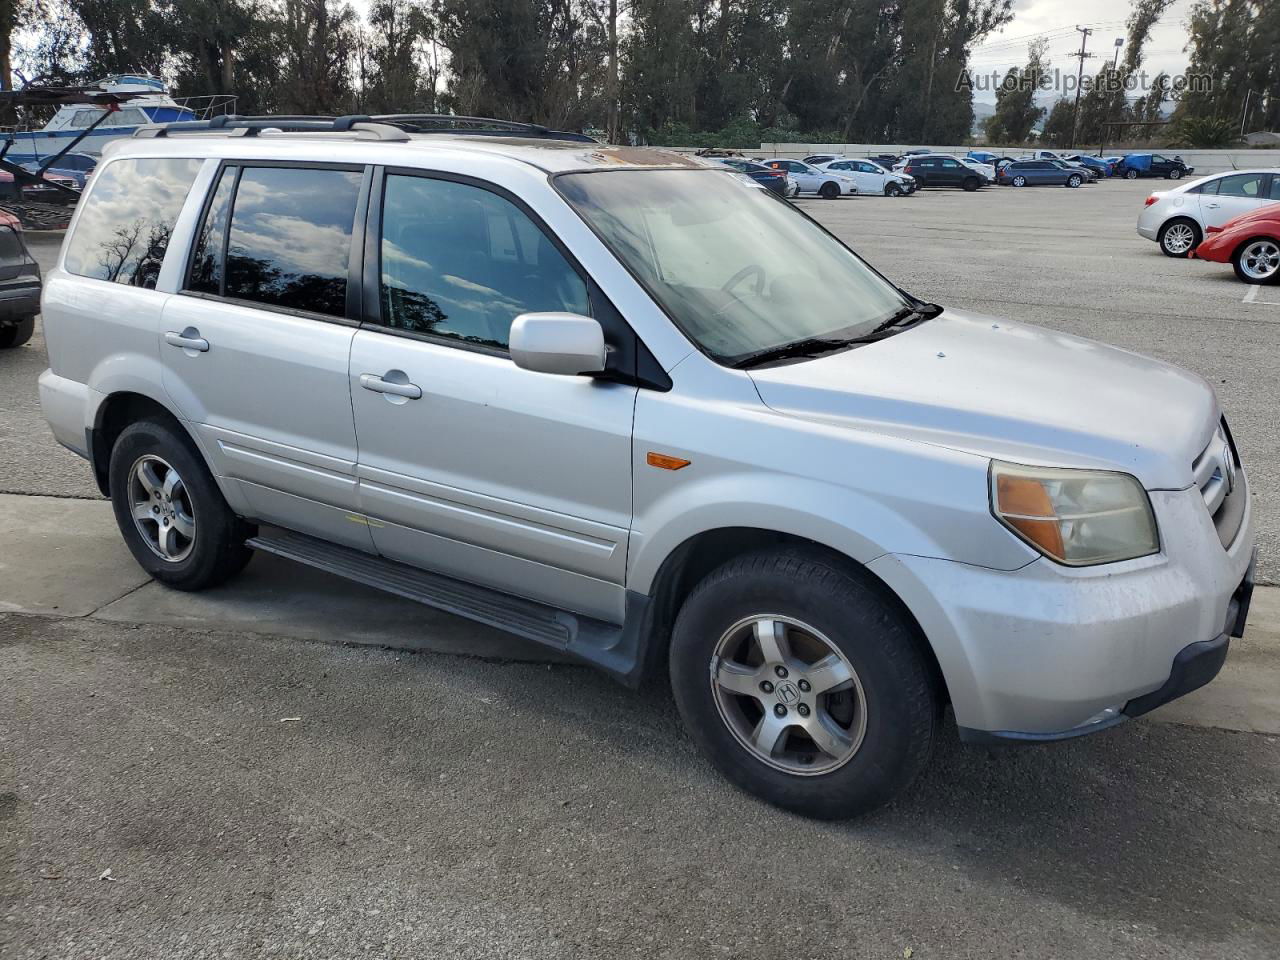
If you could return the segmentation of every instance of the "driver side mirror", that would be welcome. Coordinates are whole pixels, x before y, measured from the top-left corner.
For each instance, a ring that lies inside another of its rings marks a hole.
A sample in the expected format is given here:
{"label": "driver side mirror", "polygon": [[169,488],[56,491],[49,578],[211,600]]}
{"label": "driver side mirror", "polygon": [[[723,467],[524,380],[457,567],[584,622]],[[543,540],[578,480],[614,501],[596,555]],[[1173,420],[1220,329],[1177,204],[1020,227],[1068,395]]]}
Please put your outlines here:
{"label": "driver side mirror", "polygon": [[598,321],[593,318],[566,312],[521,313],[512,323],[509,339],[509,352],[514,363],[521,368],[543,373],[574,376],[600,373],[605,370],[607,356],[603,331]]}

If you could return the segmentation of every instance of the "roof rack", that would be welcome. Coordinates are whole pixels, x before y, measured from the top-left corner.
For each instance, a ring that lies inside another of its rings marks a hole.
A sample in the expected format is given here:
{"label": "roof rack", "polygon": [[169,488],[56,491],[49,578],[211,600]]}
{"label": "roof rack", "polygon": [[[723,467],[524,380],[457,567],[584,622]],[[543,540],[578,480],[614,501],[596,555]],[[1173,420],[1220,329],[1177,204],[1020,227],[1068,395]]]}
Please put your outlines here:
{"label": "roof rack", "polygon": [[172,133],[201,132],[221,132],[237,136],[255,136],[264,131],[303,133],[355,132],[373,139],[402,142],[408,140],[410,133],[431,133],[485,136],[522,137],[590,143],[598,143],[595,139],[585,134],[554,130],[540,125],[488,118],[437,114],[394,114],[390,115],[351,115],[339,117],[300,115],[251,116],[223,115],[208,120],[179,122],[139,128],[133,135],[140,138],[166,137]]}
{"label": "roof rack", "polygon": [[385,114],[370,117],[371,121],[395,125],[414,133],[446,133],[487,136],[514,136],[591,143],[599,142],[587,134],[556,130],[538,124],[490,118],[444,114]]}
{"label": "roof rack", "polygon": [[140,138],[162,138],[174,133],[201,132],[223,132],[235,136],[255,136],[265,131],[277,131],[295,133],[353,132],[371,139],[400,142],[409,140],[408,133],[399,127],[372,121],[369,117],[361,115],[337,117],[283,115],[279,116],[241,116],[228,114],[201,121],[190,121],[170,123],[165,125],[141,127],[132,136]]}

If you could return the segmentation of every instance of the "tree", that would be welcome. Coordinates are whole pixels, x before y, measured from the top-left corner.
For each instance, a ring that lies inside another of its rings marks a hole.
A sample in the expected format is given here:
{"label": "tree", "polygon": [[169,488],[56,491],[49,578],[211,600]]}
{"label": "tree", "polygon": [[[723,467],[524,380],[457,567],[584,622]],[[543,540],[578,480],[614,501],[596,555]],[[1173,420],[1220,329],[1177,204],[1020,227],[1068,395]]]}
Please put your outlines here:
{"label": "tree", "polygon": [[85,63],[85,76],[143,71],[158,75],[162,70],[167,56],[163,15],[158,7],[148,0],[69,0],[70,10],[84,26],[87,44]]}
{"label": "tree", "polygon": [[1066,97],[1060,97],[1054,104],[1043,127],[1042,134],[1042,140],[1051,146],[1065,147],[1071,140],[1073,133],[1075,108],[1073,100]]}
{"label": "tree", "polygon": [[1048,41],[1041,38],[1030,42],[1028,49],[1028,62],[1021,70],[1011,68],[997,92],[996,111],[986,122],[987,137],[992,143],[1022,144],[1028,140],[1034,126],[1045,114],[1045,109],[1037,105],[1036,98],[1049,68],[1049,63],[1044,56]]}
{"label": "tree", "polygon": [[604,87],[607,57],[607,37],[597,0],[442,0],[439,12],[439,35],[450,56],[449,102],[459,113],[536,121],[554,126],[580,128],[604,117]]}
{"label": "tree", "polygon": [[342,114],[350,112],[352,97],[352,61],[356,45],[356,18],[353,9],[344,3],[331,4],[329,0],[284,0],[281,20],[276,28],[281,52],[281,73],[279,83],[278,107],[286,113],[309,114]]}
{"label": "tree", "polygon": [[436,112],[436,84],[438,80],[438,62],[430,57],[429,46],[434,38],[435,24],[428,8],[419,0],[379,0],[370,7],[366,65],[361,77],[361,111],[371,113]]}

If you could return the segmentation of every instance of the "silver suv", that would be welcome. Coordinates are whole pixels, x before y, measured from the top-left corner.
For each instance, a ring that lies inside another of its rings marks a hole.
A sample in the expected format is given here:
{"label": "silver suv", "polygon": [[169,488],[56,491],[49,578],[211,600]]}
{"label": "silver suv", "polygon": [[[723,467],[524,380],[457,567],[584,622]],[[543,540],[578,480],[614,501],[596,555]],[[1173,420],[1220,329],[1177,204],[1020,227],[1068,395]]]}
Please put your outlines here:
{"label": "silver suv", "polygon": [[1098,343],[924,303],[894,285],[807,216],[739,174],[674,153],[605,145],[535,127],[400,117],[328,121],[228,120],[149,131],[108,148],[46,285],[42,308],[51,367],[39,380],[44,412],[58,440],[88,459],[133,554],[151,576],[180,590],[203,589],[231,577],[264,550],[512,632],[590,663],[629,684],[666,673],[691,736],[732,781],[776,804],[820,818],[854,815],[894,797],[922,771],[948,704],[967,741],[1055,741],[1108,728],[1210,681],[1246,620],[1254,549],[1246,478],[1212,388],[1187,372]]}

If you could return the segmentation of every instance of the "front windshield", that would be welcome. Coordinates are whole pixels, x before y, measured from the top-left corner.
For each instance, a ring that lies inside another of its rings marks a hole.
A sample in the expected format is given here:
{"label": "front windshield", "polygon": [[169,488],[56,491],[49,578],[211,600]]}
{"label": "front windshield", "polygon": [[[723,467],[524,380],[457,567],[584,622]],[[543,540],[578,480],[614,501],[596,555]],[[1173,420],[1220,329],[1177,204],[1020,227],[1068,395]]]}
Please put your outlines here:
{"label": "front windshield", "polygon": [[803,340],[862,337],[911,305],[905,296],[834,238],[782,200],[741,177],[710,170],[619,170],[561,175],[555,181],[562,194],[651,293],[671,318],[704,352],[729,365],[748,356]]}

